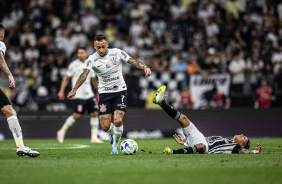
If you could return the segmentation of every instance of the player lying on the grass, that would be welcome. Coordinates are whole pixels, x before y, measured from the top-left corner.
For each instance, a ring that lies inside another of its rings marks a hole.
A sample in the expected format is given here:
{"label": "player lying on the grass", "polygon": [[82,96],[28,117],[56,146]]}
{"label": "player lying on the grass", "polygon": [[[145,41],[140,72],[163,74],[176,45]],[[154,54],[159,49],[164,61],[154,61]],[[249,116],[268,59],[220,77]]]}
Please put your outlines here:
{"label": "player lying on the grass", "polygon": [[[39,154],[39,152],[31,150],[29,147],[25,147],[23,141],[22,131],[18,120],[16,111],[13,108],[9,100],[2,90],[0,88],[0,109],[2,113],[6,116],[9,127],[12,132],[17,148],[17,153],[20,157],[21,156],[27,155],[31,157],[37,157]],[[15,82],[13,76],[8,67],[4,58],[5,53],[6,51],[6,47],[4,43],[2,42],[4,38],[5,32],[4,28],[2,24],[0,24],[0,67],[2,71],[6,74],[9,80],[9,88],[14,90],[15,86]]]}
{"label": "player lying on the grass", "polygon": [[186,116],[177,111],[171,106],[166,103],[164,99],[164,94],[166,87],[162,85],[157,91],[156,95],[153,100],[154,104],[159,104],[166,112],[168,115],[178,121],[183,131],[185,138],[184,140],[180,135],[174,135],[175,141],[180,144],[187,147],[182,149],[177,150],[173,150],[167,147],[164,151],[164,154],[192,154],[196,153],[217,154],[230,154],[234,153],[253,154],[261,152],[261,146],[258,142],[255,150],[249,151],[250,145],[250,139],[242,134],[240,135],[236,135],[231,139],[225,138],[221,136],[215,136],[205,137]]}

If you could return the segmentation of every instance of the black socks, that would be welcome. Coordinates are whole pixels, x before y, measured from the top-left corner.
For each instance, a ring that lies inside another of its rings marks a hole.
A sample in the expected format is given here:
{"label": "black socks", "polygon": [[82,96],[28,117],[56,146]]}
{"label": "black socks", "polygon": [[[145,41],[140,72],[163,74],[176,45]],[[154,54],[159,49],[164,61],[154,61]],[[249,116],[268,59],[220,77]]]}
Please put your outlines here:
{"label": "black socks", "polygon": [[191,147],[189,147],[177,150],[173,150],[173,154],[193,154],[197,152],[197,150],[195,146]]}
{"label": "black socks", "polygon": [[166,112],[170,117],[176,119],[174,120],[178,120],[181,114],[180,112],[176,111],[173,107],[169,105],[163,100],[164,101],[160,101],[162,102],[158,104],[166,111]]}

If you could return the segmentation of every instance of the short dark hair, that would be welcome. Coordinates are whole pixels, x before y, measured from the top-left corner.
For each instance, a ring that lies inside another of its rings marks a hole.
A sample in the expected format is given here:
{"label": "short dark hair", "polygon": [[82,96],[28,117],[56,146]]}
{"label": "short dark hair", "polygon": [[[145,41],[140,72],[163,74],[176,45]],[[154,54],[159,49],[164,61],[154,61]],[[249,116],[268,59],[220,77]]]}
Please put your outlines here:
{"label": "short dark hair", "polygon": [[99,34],[95,36],[94,41],[95,43],[95,41],[99,41],[106,40],[106,37],[104,35],[100,34]]}
{"label": "short dark hair", "polygon": [[251,142],[249,138],[248,139],[248,140],[245,146],[246,149],[249,149],[251,145]]}
{"label": "short dark hair", "polygon": [[78,47],[77,50],[78,53],[78,50],[81,50],[79,49],[84,50],[87,52],[87,51],[86,47]]}
{"label": "short dark hair", "polygon": [[4,26],[0,23],[0,30],[5,30]]}

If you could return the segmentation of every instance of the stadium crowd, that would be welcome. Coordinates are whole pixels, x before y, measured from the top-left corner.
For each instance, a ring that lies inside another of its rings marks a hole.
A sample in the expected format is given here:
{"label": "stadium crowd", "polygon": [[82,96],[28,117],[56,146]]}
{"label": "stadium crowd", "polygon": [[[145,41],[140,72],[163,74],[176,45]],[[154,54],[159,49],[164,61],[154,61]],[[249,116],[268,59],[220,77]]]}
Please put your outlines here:
{"label": "stadium crowd", "polygon": [[[56,99],[59,88],[69,63],[74,59],[76,50],[79,46],[86,47],[89,54],[94,53],[93,40],[96,34],[103,33],[107,38],[111,47],[116,47],[126,51],[131,56],[139,59],[151,67],[152,71],[157,73],[168,72],[181,72],[186,74],[188,79],[190,75],[198,73],[204,75],[220,73],[228,73],[232,75],[230,96],[237,96],[247,95],[255,97],[260,95],[257,90],[261,84],[260,80],[265,79],[267,85],[271,87],[269,100],[276,100],[276,104],[281,106],[282,84],[282,3],[273,0],[154,0],[22,0],[0,0],[0,20],[6,30],[6,37],[4,41],[7,47],[6,60],[17,81],[25,81],[18,92],[22,91],[23,87],[30,93],[31,99],[41,100]],[[130,67],[130,65],[124,65],[123,70],[128,87],[128,91],[138,91],[138,79],[143,73]],[[2,71],[0,81],[6,79]],[[23,105],[28,102],[17,103]],[[183,90],[187,90],[184,85]]]}

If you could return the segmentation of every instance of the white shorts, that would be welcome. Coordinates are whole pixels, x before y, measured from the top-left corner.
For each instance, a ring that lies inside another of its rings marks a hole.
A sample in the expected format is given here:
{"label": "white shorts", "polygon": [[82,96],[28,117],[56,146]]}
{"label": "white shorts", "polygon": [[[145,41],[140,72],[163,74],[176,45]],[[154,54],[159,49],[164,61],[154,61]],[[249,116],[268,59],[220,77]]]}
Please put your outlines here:
{"label": "white shorts", "polygon": [[205,153],[208,153],[208,144],[205,137],[204,136],[195,126],[191,121],[190,124],[188,127],[189,128],[188,131],[189,135],[186,137],[185,138],[185,143],[189,146],[187,147],[192,147],[197,144],[204,144],[206,146],[206,150]]}

